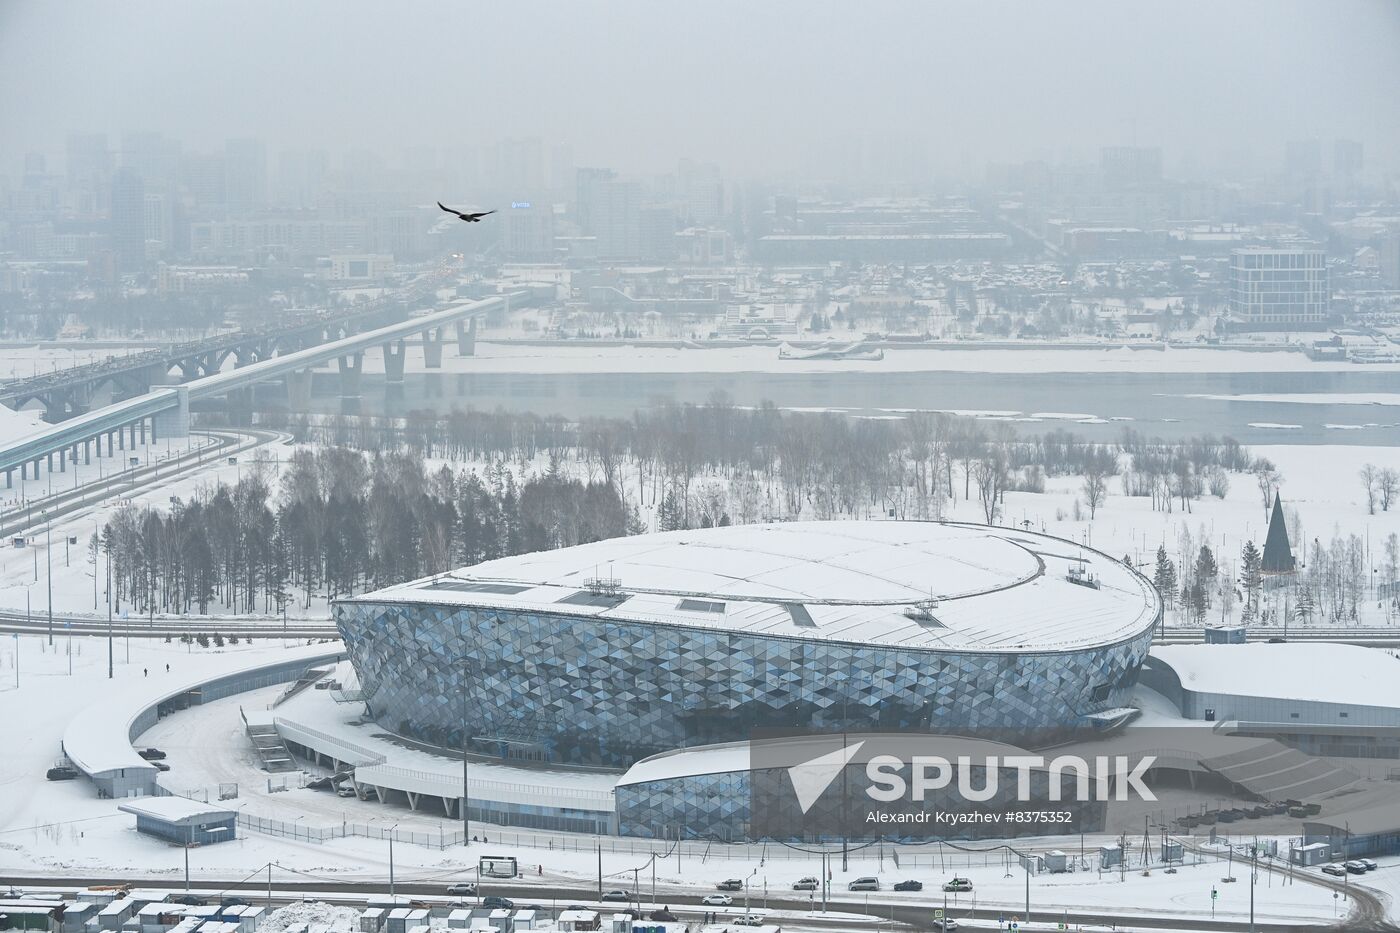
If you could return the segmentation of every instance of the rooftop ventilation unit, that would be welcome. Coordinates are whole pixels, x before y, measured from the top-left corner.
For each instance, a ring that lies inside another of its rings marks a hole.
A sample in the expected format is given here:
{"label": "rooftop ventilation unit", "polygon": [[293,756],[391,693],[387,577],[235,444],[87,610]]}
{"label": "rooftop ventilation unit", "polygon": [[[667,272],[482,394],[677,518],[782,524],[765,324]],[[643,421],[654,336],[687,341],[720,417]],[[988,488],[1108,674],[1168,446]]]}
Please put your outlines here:
{"label": "rooftop ventilation unit", "polygon": [[933,614],[939,604],[937,599],[930,598],[910,605],[905,608],[903,614],[908,618],[926,627],[944,627],[940,620]]}
{"label": "rooftop ventilation unit", "polygon": [[623,598],[622,584],[620,578],[611,577],[607,578],[586,579],[583,584],[584,589],[594,595],[615,598]]}

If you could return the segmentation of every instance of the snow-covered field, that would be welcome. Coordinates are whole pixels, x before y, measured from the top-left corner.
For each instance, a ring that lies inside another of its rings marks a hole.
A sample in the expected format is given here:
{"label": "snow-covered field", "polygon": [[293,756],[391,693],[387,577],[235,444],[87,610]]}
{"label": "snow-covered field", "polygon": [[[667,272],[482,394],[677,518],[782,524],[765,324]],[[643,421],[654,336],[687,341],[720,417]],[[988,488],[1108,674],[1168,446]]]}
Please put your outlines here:
{"label": "snow-covered field", "polygon": [[[1117,480],[1110,482],[1110,494],[1092,519],[1084,505],[1081,477],[1049,477],[1044,493],[1006,492],[1001,523],[1021,524],[1094,547],[1116,557],[1128,555],[1141,567],[1150,564],[1160,543],[1175,560],[1182,531],[1189,531],[1196,544],[1209,543],[1222,567],[1236,568],[1245,540],[1262,546],[1267,520],[1262,497],[1251,474],[1230,474],[1230,488],[1224,500],[1207,495],[1191,503],[1191,512],[1182,512],[1177,501],[1172,512],[1154,511],[1148,498],[1123,496]],[[1359,472],[1364,464],[1400,469],[1400,448],[1284,444],[1252,447],[1253,454],[1271,459],[1283,476],[1281,491],[1286,508],[1296,510],[1302,541],[1328,544],[1334,536],[1360,535],[1367,544],[1377,583],[1384,582],[1384,541],[1391,533],[1400,533],[1400,508],[1368,514]],[[94,612],[93,565],[87,562],[87,541],[118,503],[108,502],[55,522],[52,529],[53,604],[56,611]],[[48,558],[42,533],[25,550],[0,549],[0,608],[24,610],[27,591],[32,611],[40,614],[47,605]],[[233,466],[220,461],[194,475],[146,489],[124,501],[165,507],[172,496],[189,497],[222,481],[233,485],[252,464],[246,456]],[[972,499],[947,502],[943,517],[968,521],[984,521],[974,484]],[[1360,624],[1389,624],[1393,617],[1388,605],[1371,600],[1358,607]],[[635,484],[635,472],[624,470],[630,500],[643,499],[642,516],[655,525],[656,505],[649,486],[644,497]],[[294,618],[326,618],[325,599],[295,600],[288,613]],[[273,448],[266,456],[270,484],[276,489],[275,471],[287,457],[288,448]],[[480,468],[484,465],[432,460],[430,468],[445,462],[453,468]],[[579,475],[589,475],[584,463],[564,464]],[[526,467],[541,472],[547,467],[543,459]],[[954,485],[961,494],[962,478],[955,470]],[[100,584],[97,605],[105,613]],[[54,475],[55,482],[71,477],[71,473]],[[67,544],[70,534],[79,538],[76,545]]]}

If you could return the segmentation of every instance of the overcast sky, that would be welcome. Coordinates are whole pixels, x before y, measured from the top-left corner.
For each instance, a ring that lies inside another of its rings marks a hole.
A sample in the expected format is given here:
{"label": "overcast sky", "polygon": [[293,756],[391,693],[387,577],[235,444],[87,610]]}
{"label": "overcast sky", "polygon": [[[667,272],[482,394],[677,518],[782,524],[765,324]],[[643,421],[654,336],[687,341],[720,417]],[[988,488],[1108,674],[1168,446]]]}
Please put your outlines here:
{"label": "overcast sky", "polygon": [[1280,160],[1283,140],[1311,136],[1360,138],[1371,164],[1400,162],[1400,3],[1393,0],[1271,0],[1267,2],[828,2],[398,2],[57,2],[53,0],[2,0],[0,8],[0,162],[9,172],[26,149],[58,155],[69,131],[159,129],[196,148],[218,148],[227,137],[262,136],[273,151],[281,147],[368,148],[394,158],[409,145],[451,146],[528,135],[572,145],[577,163],[665,171],[681,156],[713,160],[734,174],[798,170],[861,135],[913,136],[928,140],[939,168],[979,170],[985,161],[1093,155],[1102,143],[1163,145],[1170,171],[1190,152],[1209,165],[1225,153],[1252,153],[1265,167]]}

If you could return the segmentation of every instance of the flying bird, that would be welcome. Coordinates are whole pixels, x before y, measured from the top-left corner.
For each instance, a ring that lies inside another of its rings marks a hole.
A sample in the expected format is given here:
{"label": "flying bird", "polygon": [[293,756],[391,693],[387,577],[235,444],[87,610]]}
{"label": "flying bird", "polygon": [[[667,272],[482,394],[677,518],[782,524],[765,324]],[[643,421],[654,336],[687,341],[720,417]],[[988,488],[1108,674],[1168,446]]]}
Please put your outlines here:
{"label": "flying bird", "polygon": [[464,222],[478,222],[485,216],[495,213],[495,210],[476,213],[464,213],[447,207],[440,202],[437,202],[438,206],[444,211],[454,215]]}

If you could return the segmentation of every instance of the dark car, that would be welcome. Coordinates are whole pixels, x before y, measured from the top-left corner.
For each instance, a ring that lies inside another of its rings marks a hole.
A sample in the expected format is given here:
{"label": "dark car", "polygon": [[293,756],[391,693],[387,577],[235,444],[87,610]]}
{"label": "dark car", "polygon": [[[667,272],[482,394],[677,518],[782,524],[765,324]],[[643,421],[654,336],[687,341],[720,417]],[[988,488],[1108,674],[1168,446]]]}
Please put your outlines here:
{"label": "dark car", "polygon": [[632,900],[630,893],[624,890],[613,890],[604,893],[599,900],[604,901],[616,901],[629,902]]}
{"label": "dark car", "polygon": [[743,881],[739,879],[728,879],[716,885],[718,890],[723,891],[739,891],[743,889],[744,885]]}
{"label": "dark car", "polygon": [[898,892],[905,891],[910,891],[915,892],[924,890],[922,882],[915,880],[906,880],[895,884],[893,890]]}
{"label": "dark car", "polygon": [[237,896],[226,896],[221,899],[220,904],[220,908],[228,908],[238,906],[250,906],[250,902],[244,898]]}
{"label": "dark car", "polygon": [[167,756],[165,752],[157,748],[149,747],[138,751],[139,756],[148,761],[164,760]]}
{"label": "dark car", "polygon": [[661,922],[678,922],[677,916],[671,912],[665,907],[652,911],[648,916],[649,920]]}
{"label": "dark car", "polygon": [[73,780],[79,777],[78,771],[74,768],[63,766],[47,769],[46,776],[47,780],[54,781],[60,781]]}
{"label": "dark car", "polygon": [[190,894],[182,894],[173,896],[169,899],[171,903],[186,906],[206,906],[208,901],[204,898]]}
{"label": "dark car", "polygon": [[167,772],[171,770],[171,766],[162,761],[157,760],[150,763],[160,772]]}
{"label": "dark car", "polygon": [[491,909],[505,909],[509,910],[514,908],[514,902],[507,898],[496,896],[488,896],[481,899],[481,907]]}

